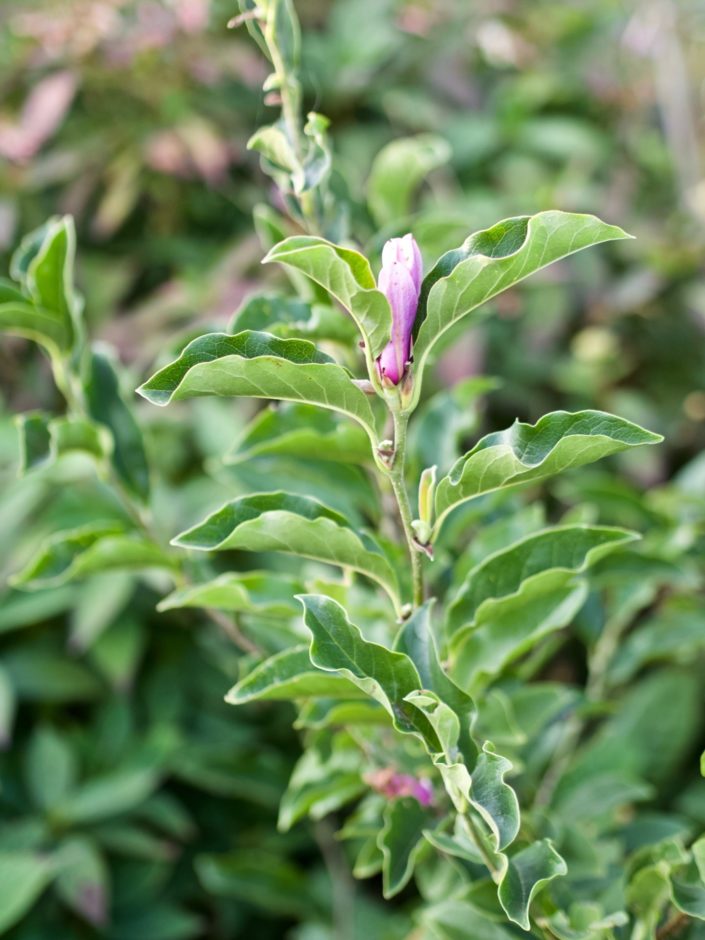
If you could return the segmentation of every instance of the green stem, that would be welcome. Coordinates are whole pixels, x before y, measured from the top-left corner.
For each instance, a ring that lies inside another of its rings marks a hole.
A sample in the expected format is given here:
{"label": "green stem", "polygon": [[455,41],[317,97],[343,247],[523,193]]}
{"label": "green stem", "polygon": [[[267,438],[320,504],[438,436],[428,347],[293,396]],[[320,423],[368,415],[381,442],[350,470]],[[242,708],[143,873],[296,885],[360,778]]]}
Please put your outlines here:
{"label": "green stem", "polygon": [[473,841],[476,845],[488,869],[494,878],[498,871],[495,859],[487,847],[485,839],[483,834],[470,814],[467,813],[461,817]]}
{"label": "green stem", "polygon": [[410,557],[412,576],[412,603],[414,608],[423,604],[424,596],[422,565],[421,556],[415,546],[415,538],[412,526],[412,514],[405,479],[405,465],[407,438],[408,415],[395,411],[393,415],[394,425],[394,453],[393,462],[388,474],[396,500]]}

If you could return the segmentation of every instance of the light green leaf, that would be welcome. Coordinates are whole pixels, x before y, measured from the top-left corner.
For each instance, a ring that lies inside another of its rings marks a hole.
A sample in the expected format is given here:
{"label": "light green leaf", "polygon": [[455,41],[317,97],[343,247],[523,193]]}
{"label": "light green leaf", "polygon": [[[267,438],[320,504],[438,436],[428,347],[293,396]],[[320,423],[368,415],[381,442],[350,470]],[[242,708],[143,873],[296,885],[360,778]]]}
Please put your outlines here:
{"label": "light green leaf", "polygon": [[150,473],[142,433],[130,409],[122,398],[114,356],[107,347],[93,347],[84,382],[84,390],[88,412],[95,421],[109,430],[113,443],[111,455],[112,464],[121,481],[131,493],[144,503],[148,500],[150,491]]}
{"label": "light green leaf", "polygon": [[495,553],[471,570],[448,609],[447,628],[451,634],[483,614],[483,605],[516,593],[528,582],[536,586],[539,580],[544,583],[554,580],[553,573],[558,571],[560,579],[566,573],[577,574],[594,564],[610,552],[640,537],[636,534],[619,528],[588,526],[563,526],[544,530],[522,539],[506,548]]}
{"label": "light green leaf", "polygon": [[302,590],[302,582],[282,574],[255,571],[245,573],[227,572],[208,582],[177,590],[168,595],[157,605],[157,610],[162,611],[187,607],[211,608],[261,616],[291,619],[300,609],[293,596]]}
{"label": "light green leaf", "polygon": [[256,700],[289,700],[311,696],[337,698],[357,698],[360,694],[358,688],[347,679],[317,668],[312,664],[307,647],[302,645],[285,650],[263,661],[237,683],[226,695],[226,702],[237,705]]}
{"label": "light green leaf", "polygon": [[391,311],[386,297],[377,289],[375,279],[367,259],[356,251],[338,246],[321,238],[310,236],[293,236],[274,246],[262,263],[278,262],[301,271],[321,286],[348,311],[359,328],[368,351],[372,358],[379,355],[389,339],[391,331]]}
{"label": "light green leaf", "polygon": [[358,425],[341,422],[330,412],[306,404],[283,404],[265,409],[245,428],[230,452],[224,458],[227,463],[239,463],[251,460],[256,457],[284,455],[308,459],[313,455],[319,460],[358,464],[371,462],[372,457],[368,438]]}
{"label": "light green leaf", "polygon": [[526,930],[530,930],[529,908],[534,897],[546,884],[555,878],[567,874],[567,867],[565,861],[555,850],[550,840],[545,839],[531,845],[512,856],[508,861],[508,865],[499,886],[498,895],[502,907],[510,920]]}
{"label": "light green leaf", "polygon": [[76,236],[73,220],[69,215],[64,217],[51,219],[46,225],[43,238],[39,249],[27,266],[24,283],[33,300],[38,306],[56,313],[66,323],[68,331],[72,326],[72,318],[77,305],[74,291],[73,274]]}
{"label": "light green leaf", "polygon": [[459,247],[442,256],[424,280],[415,330],[414,355],[416,380],[415,403],[419,395],[423,370],[429,354],[437,340],[453,325],[490,299],[540,269],[581,249],[607,241],[630,237],[618,227],[605,224],[594,216],[550,211],[535,215],[507,219],[486,230],[473,234]]}
{"label": "light green leaf", "polygon": [[411,796],[390,801],[384,811],[384,824],[379,833],[377,843],[383,855],[382,873],[383,877],[383,894],[386,899],[392,898],[404,888],[412,877],[415,864],[419,854],[425,845],[424,832],[430,821],[429,813]]}
{"label": "light green leaf", "polygon": [[139,388],[138,392],[154,404],[165,405],[172,401],[207,395],[230,397],[242,396],[305,402],[338,411],[358,421],[374,443],[376,439],[375,418],[366,395],[354,383],[347,371],[320,352],[309,341],[296,339],[282,340],[268,334],[245,331],[234,336],[218,333],[201,336],[186,346],[178,359],[163,368]]}
{"label": "light green leaf", "polygon": [[430,134],[420,134],[413,137],[399,138],[386,145],[377,155],[372,166],[368,183],[368,204],[372,215],[378,226],[396,223],[411,212],[412,200],[419,185],[430,172],[449,161],[451,154],[450,146],[443,138]]}
{"label": "light green leaf", "polygon": [[63,318],[30,302],[26,297],[3,279],[0,283],[0,331],[32,340],[42,345],[51,353],[56,355],[70,346],[72,335]]}
{"label": "light green leaf", "polygon": [[401,732],[418,734],[435,752],[440,747],[434,731],[422,713],[405,699],[409,694],[421,688],[421,681],[416,668],[408,656],[364,639],[358,628],[349,621],[344,610],[336,601],[321,595],[306,594],[298,596],[304,608],[304,622],[312,634],[310,657],[313,664],[321,669],[339,674],[354,683],[365,693],[380,703],[392,717],[395,727]]}
{"label": "light green leaf", "polygon": [[348,524],[344,517],[312,498],[278,492],[241,497],[227,504],[199,524],[176,537],[172,543],[181,547],[207,551],[238,549],[248,551],[278,551],[310,558],[357,571],[376,581],[385,589],[398,609],[399,604],[396,577],[389,563],[376,544],[369,537],[358,535]]}
{"label": "light green leaf", "polygon": [[513,767],[511,762],[495,752],[490,744],[486,742],[472,772],[471,803],[480,814],[491,830],[497,852],[502,851],[513,842],[519,832],[520,820],[520,811],[516,794],[512,787],[505,782],[505,776]]}
{"label": "light green leaf", "polygon": [[52,862],[46,857],[27,852],[15,851],[10,852],[4,851],[0,853],[0,932],[4,932],[22,918],[50,881],[53,874]]}
{"label": "light green leaf", "polygon": [[124,765],[115,770],[91,779],[75,790],[55,811],[62,820],[78,825],[86,825],[128,812],[141,804],[158,788],[161,774],[152,766],[138,766],[130,767]]}
{"label": "light green leaf", "polygon": [[462,502],[499,489],[542,480],[572,467],[581,466],[620,451],[645,444],[655,444],[662,440],[661,436],[645,430],[626,420],[603,412],[587,410],[575,413],[558,411],[546,415],[534,425],[517,422],[508,429],[490,434],[481,439],[472,450],[455,463],[448,475],[439,482],[436,493],[437,532],[447,514]]}
{"label": "light green leaf", "polygon": [[176,563],[175,559],[166,554],[162,548],[135,533],[125,533],[119,523],[111,522],[90,524],[67,532],[60,532],[48,539],[43,549],[26,567],[12,578],[12,585],[32,590],[62,584],[72,579],[107,570],[155,568],[172,568]]}

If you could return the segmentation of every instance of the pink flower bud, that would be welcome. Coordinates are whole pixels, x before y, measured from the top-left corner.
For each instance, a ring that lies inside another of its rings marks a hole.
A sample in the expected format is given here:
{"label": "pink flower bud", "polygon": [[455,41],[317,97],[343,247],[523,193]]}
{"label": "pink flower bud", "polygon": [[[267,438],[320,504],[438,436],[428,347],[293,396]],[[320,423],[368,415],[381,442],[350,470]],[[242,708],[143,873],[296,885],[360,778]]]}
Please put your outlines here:
{"label": "pink flower bud", "polygon": [[402,380],[411,354],[411,340],[413,327],[417,312],[423,271],[422,260],[418,246],[410,232],[402,238],[395,238],[386,242],[382,255],[382,267],[378,280],[378,288],[387,297],[392,311],[392,326],[391,339],[377,360],[380,377],[396,385]]}

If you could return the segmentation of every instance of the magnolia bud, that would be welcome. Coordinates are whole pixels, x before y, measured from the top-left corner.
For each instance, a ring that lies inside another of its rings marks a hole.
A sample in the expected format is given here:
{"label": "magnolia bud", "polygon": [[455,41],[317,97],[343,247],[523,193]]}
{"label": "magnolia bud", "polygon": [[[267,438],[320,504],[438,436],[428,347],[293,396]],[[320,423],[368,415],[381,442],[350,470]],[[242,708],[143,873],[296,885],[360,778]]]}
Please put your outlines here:
{"label": "magnolia bud", "polygon": [[423,265],[418,245],[410,233],[401,238],[392,239],[386,242],[382,255],[382,267],[378,280],[378,288],[388,299],[392,314],[392,325],[391,340],[376,361],[381,379],[396,386],[401,382],[411,355],[411,343],[413,327],[417,312],[423,272]]}

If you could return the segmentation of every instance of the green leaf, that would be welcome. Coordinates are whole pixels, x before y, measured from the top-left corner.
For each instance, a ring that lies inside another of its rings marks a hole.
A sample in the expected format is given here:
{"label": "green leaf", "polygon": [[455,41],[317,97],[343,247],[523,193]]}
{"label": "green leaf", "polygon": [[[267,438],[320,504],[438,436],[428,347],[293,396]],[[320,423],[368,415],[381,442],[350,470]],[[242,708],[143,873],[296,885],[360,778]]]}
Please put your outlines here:
{"label": "green leaf", "polygon": [[55,809],[58,817],[75,825],[87,825],[125,813],[140,805],[157,789],[160,779],[158,769],[146,764],[132,767],[123,765],[115,770],[91,779],[78,788]]}
{"label": "green leaf", "polygon": [[377,289],[375,279],[367,259],[356,251],[338,246],[321,238],[310,236],[295,236],[286,239],[271,250],[262,263],[278,262],[301,271],[322,287],[348,311],[360,330],[368,352],[372,358],[378,356],[388,341],[391,333],[391,311],[386,297]]}
{"label": "green leaf", "polygon": [[201,607],[269,617],[290,619],[300,611],[293,596],[302,590],[302,584],[299,580],[280,574],[253,571],[245,573],[226,573],[208,582],[177,590],[168,595],[157,605],[157,610],[162,611],[180,608]]}
{"label": "green leaf", "polygon": [[376,581],[385,589],[398,609],[399,605],[396,576],[378,546],[368,537],[359,535],[349,527],[344,517],[314,499],[279,492],[242,497],[227,504],[204,521],[176,537],[172,543],[181,547],[207,551],[238,549],[248,551],[277,551],[301,556],[355,570]]}
{"label": "green leaf", "polygon": [[320,738],[314,743],[310,743],[297,763],[286,791],[281,801],[278,822],[279,831],[286,832],[299,820],[308,815],[317,821],[358,797],[368,789],[362,778],[359,747],[344,732],[331,738]]}
{"label": "green leaf", "polygon": [[157,568],[172,568],[177,563],[163,549],[137,534],[125,533],[118,522],[99,522],[65,532],[60,532],[49,538],[37,557],[11,579],[13,585],[32,590],[62,584],[72,579],[108,570]]}
{"label": "green leaf", "polygon": [[323,340],[335,342],[351,347],[357,339],[357,331],[351,319],[341,315],[339,310],[325,304],[311,304],[297,297],[289,297],[272,293],[262,294],[258,293],[247,298],[234,315],[228,333],[239,333],[245,331],[263,331],[282,339],[299,338],[303,337],[315,342]]}
{"label": "green leaf", "polygon": [[495,752],[490,744],[486,742],[472,772],[471,802],[480,814],[492,832],[496,851],[502,851],[513,842],[519,832],[520,820],[520,811],[516,794],[512,787],[505,782],[505,776],[513,767],[511,762]]}
{"label": "green leaf", "polygon": [[360,694],[357,687],[347,679],[316,668],[312,663],[306,646],[294,646],[263,661],[236,684],[227,694],[226,701],[233,705],[237,705],[256,700],[290,700],[303,697],[316,696],[336,698],[357,698]]}
{"label": "green leaf", "polygon": [[31,412],[16,416],[15,420],[17,425],[20,439],[20,474],[49,465],[60,456],[72,452],[83,452],[98,460],[102,459],[112,451],[112,440],[106,429],[81,417],[65,417],[53,418],[44,412]]}
{"label": "green leaf", "polygon": [[[448,609],[447,628],[450,635],[482,614],[484,605],[516,593],[528,582],[534,585],[560,581],[564,574],[577,574],[594,564],[610,552],[640,537],[636,534],[619,528],[588,526],[563,526],[544,530],[522,539],[490,556],[470,571]],[[558,572],[558,578],[554,578],[554,572]]]}
{"label": "green leaf", "polygon": [[341,422],[332,414],[317,407],[301,404],[284,404],[266,408],[245,428],[230,452],[224,458],[226,463],[241,463],[258,457],[286,455],[305,459],[315,455],[316,459],[348,464],[352,463],[361,464],[370,462],[372,457],[368,438],[358,425]]}
{"label": "green leaf", "polygon": [[27,290],[36,304],[59,315],[67,325],[67,331],[72,328],[72,317],[76,308],[76,300],[74,293],[73,272],[75,256],[75,229],[73,220],[69,215],[62,218],[55,218],[46,223],[45,232],[40,247],[27,266],[24,281]]}
{"label": "green leaf", "polygon": [[0,932],[6,931],[24,916],[49,882],[53,874],[52,862],[46,857],[27,852],[16,851],[8,852],[0,852]]}
{"label": "green leaf", "polygon": [[477,750],[470,733],[470,726],[476,715],[475,705],[471,697],[452,680],[441,667],[430,616],[434,601],[430,601],[419,608],[404,623],[395,639],[394,650],[404,653],[410,658],[418,670],[423,688],[435,692],[444,703],[456,713],[459,723],[458,745],[466,761],[472,761],[477,755]]}
{"label": "green leaf", "polygon": [[109,877],[107,865],[93,840],[74,836],[62,844],[55,858],[57,873],[55,888],[59,896],[68,907],[89,923],[97,927],[105,925],[108,913],[109,891]]}
{"label": "green leaf", "polygon": [[377,844],[383,855],[383,864],[382,869],[384,898],[390,899],[400,892],[408,883],[412,876],[418,855],[425,846],[424,829],[428,826],[430,818],[428,813],[412,796],[391,800],[384,811],[384,823],[378,837]]}
{"label": "green leaf", "polygon": [[113,442],[111,460],[116,473],[129,492],[143,502],[148,501],[150,490],[150,478],[149,467],[141,431],[131,411],[121,396],[115,362],[111,353],[107,348],[93,348],[84,383],[87,409],[91,417],[110,431]]}
{"label": "green leaf", "polygon": [[555,878],[567,874],[567,865],[547,838],[531,845],[512,856],[508,861],[508,865],[499,886],[498,895],[502,907],[510,920],[526,930],[530,930],[529,908],[534,897],[546,884]]}
{"label": "green leaf", "polygon": [[5,668],[0,665],[0,750],[4,750],[12,741],[12,736],[17,704],[16,699],[16,693],[11,680],[10,676]]}
{"label": "green leaf", "polygon": [[476,692],[482,683],[498,675],[508,663],[527,652],[543,637],[569,624],[583,604],[587,595],[587,588],[584,582],[576,581],[570,573],[553,572],[550,579],[539,579],[526,581],[518,592],[496,601],[487,601],[471,626],[457,632],[453,638],[451,675],[462,686]]}
{"label": "green leaf", "polygon": [[691,917],[701,920],[705,920],[705,837],[702,837],[692,845],[691,849],[693,860],[687,865],[671,873],[671,898],[677,909]]}
{"label": "green leaf", "polygon": [[49,726],[40,726],[34,732],[30,740],[25,756],[25,773],[27,780],[27,785],[35,805],[42,810],[50,810],[68,796],[77,779],[76,759],[67,740]]}
{"label": "green leaf", "polygon": [[77,319],[80,309],[80,300],[74,291],[73,272],[75,249],[75,231],[72,218],[53,218],[26,237],[13,257],[11,264],[11,275],[21,284],[22,290],[18,291],[5,281],[0,284],[0,329],[26,337],[42,344],[53,354],[69,351],[76,341],[78,330]]}
{"label": "green leaf", "polygon": [[250,847],[246,850],[239,849],[226,854],[199,855],[195,860],[195,867],[199,880],[208,893],[220,897],[232,898],[264,909],[270,918],[273,914],[286,917],[305,918],[311,915],[310,878],[301,870],[278,854]]}
{"label": "green leaf", "polygon": [[296,339],[282,340],[268,334],[246,331],[233,336],[226,334],[207,334],[188,344],[178,359],[163,368],[139,388],[138,392],[154,404],[165,405],[174,400],[207,395],[231,397],[242,396],[305,402],[338,411],[358,421],[375,444],[376,440],[375,418],[366,395],[354,383],[347,371],[320,352],[309,341]]}
{"label": "green leaf", "polygon": [[446,476],[438,484],[436,495],[437,532],[448,513],[459,504],[495,490],[541,480],[572,467],[581,466],[620,451],[645,444],[655,444],[662,440],[661,436],[645,430],[626,420],[603,412],[587,410],[575,413],[557,411],[544,416],[534,425],[517,422],[508,429],[490,434],[481,439],[472,450],[457,461]]}
{"label": "green leaf", "polygon": [[414,357],[416,377],[415,401],[418,401],[423,370],[429,354],[437,340],[453,325],[490,299],[540,269],[579,250],[607,241],[630,237],[618,227],[605,224],[593,216],[555,211],[547,211],[536,215],[507,219],[486,230],[473,234],[459,247],[442,256],[424,280],[415,328]]}
{"label": "green leaf", "polygon": [[377,155],[372,166],[368,183],[368,204],[374,220],[378,226],[397,223],[411,212],[413,198],[419,185],[430,172],[450,160],[451,148],[443,138],[430,134],[420,134],[413,137],[399,138],[386,145]]}
{"label": "green leaf", "polygon": [[395,727],[401,732],[419,734],[435,751],[440,748],[434,731],[422,713],[405,699],[410,693],[419,690],[422,684],[416,668],[408,656],[364,639],[359,629],[349,621],[343,608],[336,601],[321,595],[307,594],[298,596],[304,608],[304,622],[312,634],[310,653],[311,662],[320,669],[336,673],[351,681],[365,693],[380,703],[392,717]]}

